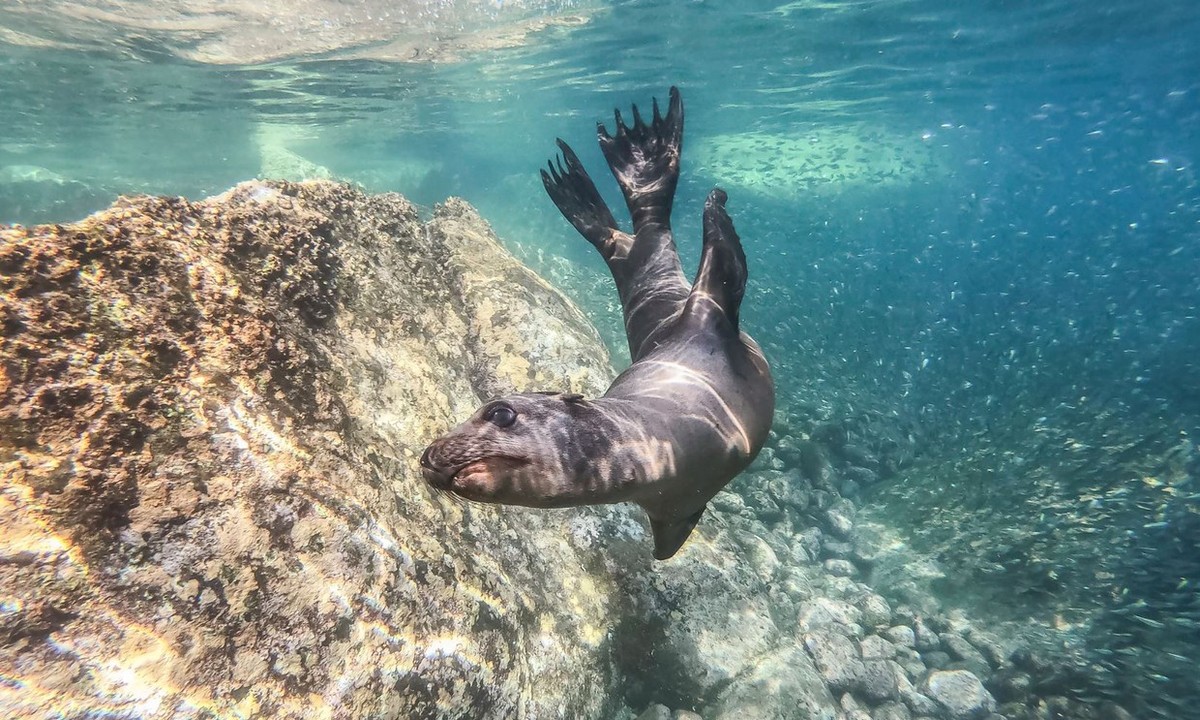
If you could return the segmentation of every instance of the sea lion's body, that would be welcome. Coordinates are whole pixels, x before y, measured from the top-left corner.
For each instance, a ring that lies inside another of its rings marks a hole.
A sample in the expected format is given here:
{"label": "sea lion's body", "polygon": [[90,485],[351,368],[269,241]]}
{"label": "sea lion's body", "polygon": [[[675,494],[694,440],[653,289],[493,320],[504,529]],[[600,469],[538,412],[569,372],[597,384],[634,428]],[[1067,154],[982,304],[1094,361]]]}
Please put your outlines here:
{"label": "sea lion's body", "polygon": [[542,172],[547,191],[564,215],[605,257],[621,297],[632,364],[616,378],[603,397],[589,401],[575,395],[524,393],[494,400],[426,450],[421,462],[431,486],[473,500],[544,508],[633,501],[647,510],[655,537],[655,558],[671,557],[688,537],[710,499],[755,458],[766,438],[774,411],[774,386],[766,360],[753,340],[739,329],[738,313],[746,278],[745,256],[724,206],[725,193],[714,189],[705,205],[703,258],[695,283],[685,281],[668,222],[678,176],[683,112],[678,92],[672,87],[670,109],[664,120],[655,104],[652,124],[645,124],[634,107],[635,125],[627,128],[617,113],[615,138],[599,127],[600,144],[622,189],[634,221],[634,235],[622,232],[571,149],[559,140],[565,161]]}

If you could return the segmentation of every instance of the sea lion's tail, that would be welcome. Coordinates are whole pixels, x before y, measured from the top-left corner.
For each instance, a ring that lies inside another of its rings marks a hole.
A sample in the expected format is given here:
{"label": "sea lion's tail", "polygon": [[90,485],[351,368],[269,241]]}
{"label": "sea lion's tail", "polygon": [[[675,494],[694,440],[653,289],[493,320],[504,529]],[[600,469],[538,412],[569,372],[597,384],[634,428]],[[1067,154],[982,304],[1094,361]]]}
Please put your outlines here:
{"label": "sea lion's tail", "polygon": [[547,163],[549,170],[542,170],[541,175],[546,191],[565,218],[576,228],[579,233],[602,253],[606,260],[610,260],[622,245],[626,246],[633,240],[620,231],[611,211],[599,193],[594,183],[569,145],[561,139],[556,139],[562,155]]}
{"label": "sea lion's tail", "polygon": [[598,124],[597,131],[600,146],[614,176],[619,184],[634,222],[635,234],[649,221],[664,227],[668,225],[676,187],[679,176],[684,114],[680,93],[675,86],[669,89],[669,106],[665,117],[661,116],[656,98],[653,102],[652,120],[649,124],[645,123],[636,105],[632,106],[633,126],[626,126],[619,109],[614,111],[616,128],[615,135],[610,135],[602,123]]}
{"label": "sea lion's tail", "polygon": [[699,302],[715,303],[730,321],[734,328],[738,327],[739,311],[748,275],[746,258],[739,237],[725,208],[727,195],[721,188],[715,188],[706,200],[703,218],[703,245],[700,267],[687,302],[685,313],[699,310],[696,306]]}

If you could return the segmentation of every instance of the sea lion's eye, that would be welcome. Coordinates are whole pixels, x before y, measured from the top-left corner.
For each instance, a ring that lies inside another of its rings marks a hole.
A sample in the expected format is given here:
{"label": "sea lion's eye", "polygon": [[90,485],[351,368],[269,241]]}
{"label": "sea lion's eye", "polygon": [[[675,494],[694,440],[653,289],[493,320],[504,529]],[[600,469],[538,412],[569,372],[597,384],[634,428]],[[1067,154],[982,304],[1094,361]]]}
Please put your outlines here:
{"label": "sea lion's eye", "polygon": [[483,419],[492,423],[499,427],[504,428],[511,426],[515,421],[517,417],[516,411],[508,405],[500,404],[492,407],[485,412]]}

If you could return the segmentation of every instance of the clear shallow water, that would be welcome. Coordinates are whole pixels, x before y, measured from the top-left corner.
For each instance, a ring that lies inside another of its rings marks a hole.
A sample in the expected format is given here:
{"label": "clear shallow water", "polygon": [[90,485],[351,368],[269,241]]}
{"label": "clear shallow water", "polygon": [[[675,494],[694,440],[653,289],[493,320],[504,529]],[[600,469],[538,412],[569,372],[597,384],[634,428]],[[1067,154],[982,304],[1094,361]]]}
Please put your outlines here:
{"label": "clear shallow water", "polygon": [[[1200,8],[1165,0],[1150,2],[870,2],[796,3],[630,2],[566,9],[589,19],[546,28],[521,46],[464,53],[466,60],[429,64],[297,56],[255,66],[185,61],[162,36],[79,50],[0,45],[0,166],[10,179],[40,167],[57,175],[50,198],[0,193],[0,222],[68,220],[108,204],[117,192],[209,195],[297,155],[374,190],[397,190],[426,205],[457,194],[476,204],[510,246],[582,302],[619,354],[623,352],[614,294],[600,264],[544,197],[536,171],[561,135],[577,149],[615,208],[621,206],[594,144],[593,123],[678,84],[688,108],[684,166],[674,220],[686,265],[697,259],[701,201],[712,184],[724,185],[751,262],[746,321],[774,362],[786,418],[892,418],[916,436],[927,464],[874,491],[880,514],[912,529],[915,543],[994,587],[973,600],[1004,616],[1113,611],[1086,642],[1104,652],[1120,644],[1182,654],[1186,662],[1151,673],[1168,681],[1127,680],[1118,692],[1184,698],[1198,694],[1186,668],[1197,660],[1197,464],[1192,443],[1200,429],[1200,182]],[[962,533],[1018,529],[1052,551],[1053,583],[1030,568],[1027,552],[990,575],[949,549],[961,536],[921,528],[930,495],[962,513]],[[1180,489],[1169,496],[1122,501],[1121,487],[1172,473]],[[1132,636],[1120,621],[1150,605],[1168,632]],[[1177,472],[1148,458],[1183,453]],[[20,31],[21,15],[7,15],[7,29]]]}

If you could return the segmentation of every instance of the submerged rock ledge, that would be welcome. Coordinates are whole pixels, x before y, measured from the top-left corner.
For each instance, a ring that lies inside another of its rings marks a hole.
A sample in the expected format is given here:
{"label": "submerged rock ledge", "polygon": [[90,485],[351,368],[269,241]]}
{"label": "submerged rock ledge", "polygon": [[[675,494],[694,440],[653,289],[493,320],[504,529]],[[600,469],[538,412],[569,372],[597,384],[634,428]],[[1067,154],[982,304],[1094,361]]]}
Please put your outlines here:
{"label": "submerged rock ledge", "polygon": [[599,550],[572,545],[568,523],[584,514],[609,537],[641,531],[621,511],[497,512],[431,497],[416,472],[416,452],[488,396],[515,389],[565,389],[590,395],[603,392],[613,373],[601,342],[576,306],[507,255],[474,210],[458,199],[439,206],[427,224],[400,195],[367,196],[343,184],[248,183],[203,202],[138,196],[72,225],[0,229],[0,526],[0,705],[19,715],[112,713],[145,716],[261,713],[281,717],[435,716],[479,707],[481,716],[599,716],[614,693],[611,664],[601,647],[610,618],[610,594],[582,569]]}

